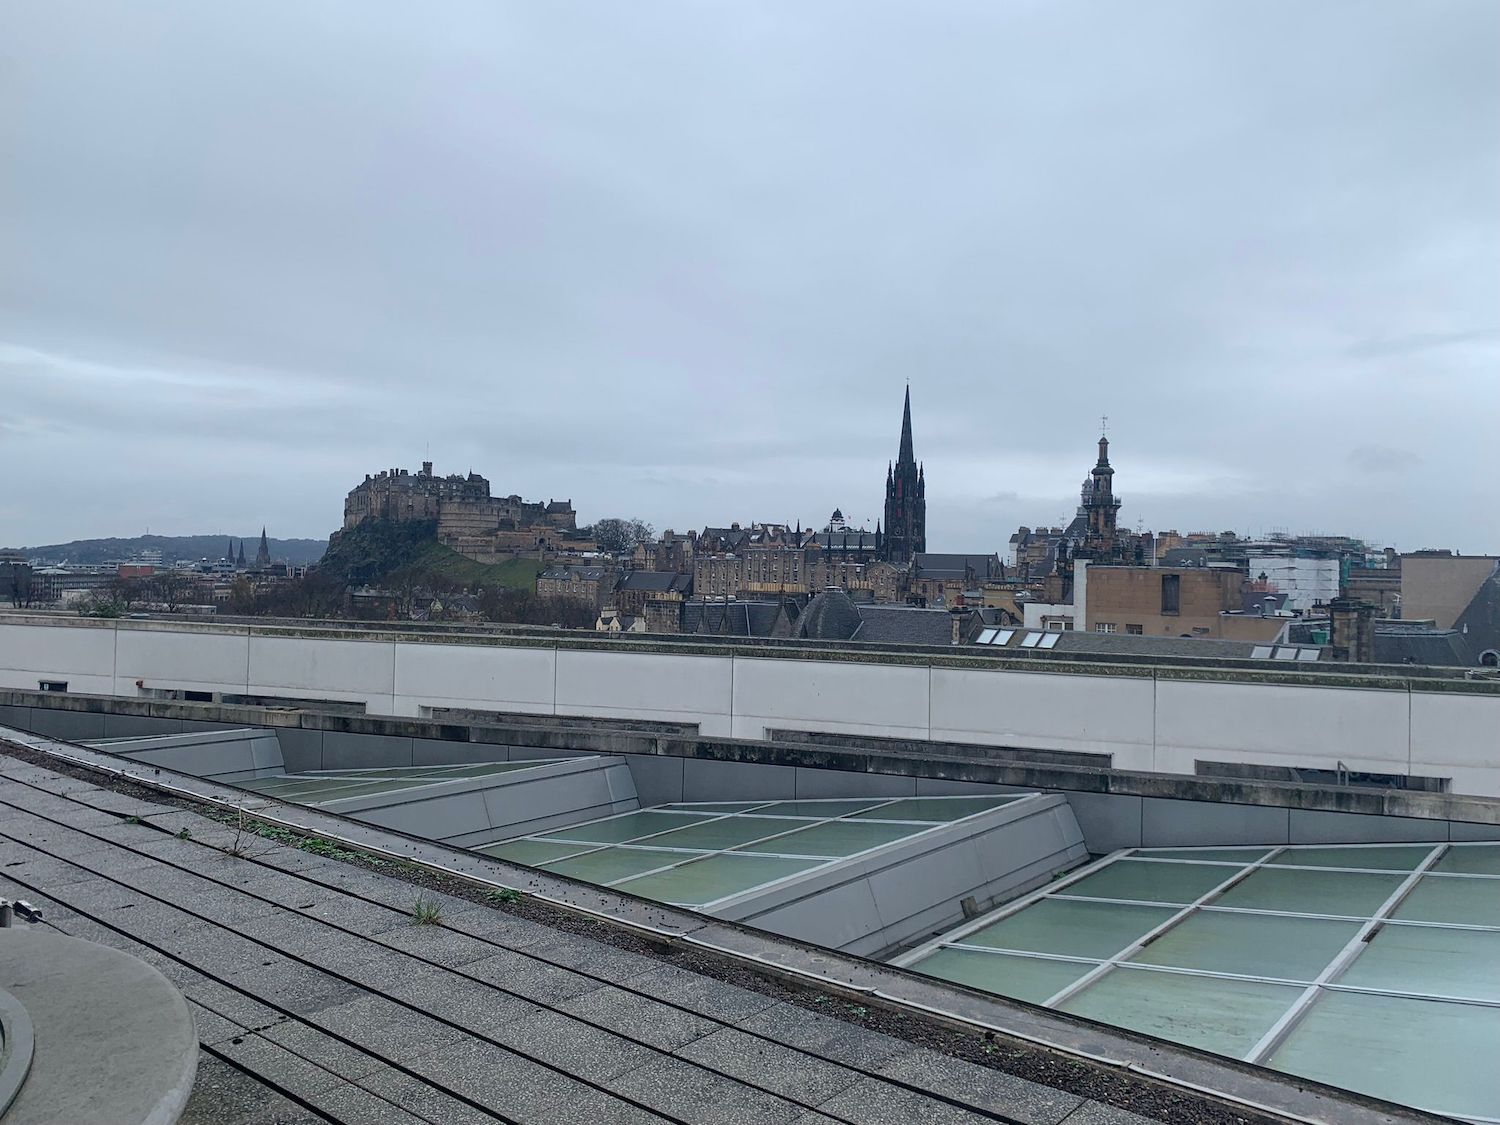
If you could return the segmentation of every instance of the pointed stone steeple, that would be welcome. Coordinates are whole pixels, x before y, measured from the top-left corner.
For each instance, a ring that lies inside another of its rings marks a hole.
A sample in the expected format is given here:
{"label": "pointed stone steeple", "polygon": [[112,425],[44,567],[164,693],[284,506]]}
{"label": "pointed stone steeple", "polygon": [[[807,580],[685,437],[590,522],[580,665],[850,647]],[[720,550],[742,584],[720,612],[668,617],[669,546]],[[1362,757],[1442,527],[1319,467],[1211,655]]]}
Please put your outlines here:
{"label": "pointed stone steeple", "polygon": [[247,565],[243,540],[241,540],[238,551],[237,559],[234,563],[238,569],[245,569]]}
{"label": "pointed stone steeple", "polygon": [[232,536],[227,543],[226,554],[224,557],[224,561],[232,565],[235,560],[235,548]]}
{"label": "pointed stone steeple", "polygon": [[908,383],[904,396],[902,425],[898,458],[888,469],[884,515],[884,537],[880,557],[899,566],[909,565],[914,555],[925,551],[925,473],[915,460],[912,432],[910,390]]}
{"label": "pointed stone steeple", "polygon": [[256,568],[263,569],[270,566],[271,562],[267,536],[265,527],[263,526],[260,542],[256,558]]}
{"label": "pointed stone steeple", "polygon": [[903,412],[903,418],[898,459],[898,464],[905,464],[914,460],[910,400],[910,389],[908,384],[906,388]]}

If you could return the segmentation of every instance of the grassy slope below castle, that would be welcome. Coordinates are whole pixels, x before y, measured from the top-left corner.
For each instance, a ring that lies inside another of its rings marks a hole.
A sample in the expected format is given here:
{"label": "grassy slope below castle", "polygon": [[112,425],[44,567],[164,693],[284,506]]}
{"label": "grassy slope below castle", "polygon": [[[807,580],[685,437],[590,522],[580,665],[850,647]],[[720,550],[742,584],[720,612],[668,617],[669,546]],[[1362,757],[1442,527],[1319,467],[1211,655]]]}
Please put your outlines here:
{"label": "grassy slope below castle", "polygon": [[348,585],[377,585],[395,572],[413,572],[423,583],[460,586],[469,590],[506,588],[531,591],[542,565],[536,559],[518,559],[496,564],[477,563],[436,541],[436,521],[399,522],[382,520],[369,520],[340,534],[318,566],[319,572]]}

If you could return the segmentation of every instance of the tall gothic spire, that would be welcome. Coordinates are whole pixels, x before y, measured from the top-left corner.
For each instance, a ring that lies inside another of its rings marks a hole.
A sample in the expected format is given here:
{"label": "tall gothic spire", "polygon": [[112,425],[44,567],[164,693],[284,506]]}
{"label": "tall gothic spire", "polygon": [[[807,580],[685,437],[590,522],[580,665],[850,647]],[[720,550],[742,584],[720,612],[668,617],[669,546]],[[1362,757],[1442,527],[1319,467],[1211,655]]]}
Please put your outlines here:
{"label": "tall gothic spire", "polygon": [[915,458],[912,432],[910,390],[909,383],[905,391],[899,453],[896,463],[888,467],[883,526],[883,540],[878,540],[878,556],[899,566],[909,565],[914,555],[925,552],[925,475]]}
{"label": "tall gothic spire", "polygon": [[271,562],[267,536],[265,527],[263,527],[256,559],[256,564],[258,568],[269,566]]}
{"label": "tall gothic spire", "polygon": [[911,418],[910,389],[908,383],[905,393],[902,428],[898,460],[898,464],[908,464],[914,460]]}

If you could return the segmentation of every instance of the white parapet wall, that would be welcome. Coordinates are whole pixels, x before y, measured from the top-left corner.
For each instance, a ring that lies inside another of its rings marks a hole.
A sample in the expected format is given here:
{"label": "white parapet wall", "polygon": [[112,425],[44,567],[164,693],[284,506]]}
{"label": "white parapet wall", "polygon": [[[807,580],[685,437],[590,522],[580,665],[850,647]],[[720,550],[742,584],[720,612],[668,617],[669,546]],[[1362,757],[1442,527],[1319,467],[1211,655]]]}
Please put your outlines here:
{"label": "white parapet wall", "polygon": [[1453,793],[1500,796],[1500,690],[1489,684],[1347,675],[1321,668],[1256,671],[1013,662],[963,652],[899,655],[848,651],[798,654],[798,650],[566,638],[421,635],[395,630],[247,626],[197,622],[86,619],[0,613],[0,687],[37,691],[44,681],[69,692],[138,698],[166,690],[352,702],[377,715],[420,717],[437,708],[693,723],[705,737],[764,738],[771,727],[1110,754],[1115,768],[1192,775],[1198,760],[1450,778]]}

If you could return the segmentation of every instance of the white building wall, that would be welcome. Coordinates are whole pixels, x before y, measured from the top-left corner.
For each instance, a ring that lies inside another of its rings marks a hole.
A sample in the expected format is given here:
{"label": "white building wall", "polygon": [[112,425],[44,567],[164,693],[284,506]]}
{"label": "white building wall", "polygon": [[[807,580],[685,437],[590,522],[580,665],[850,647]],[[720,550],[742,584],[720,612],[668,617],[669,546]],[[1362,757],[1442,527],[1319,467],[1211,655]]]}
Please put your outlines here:
{"label": "white building wall", "polygon": [[930,737],[939,741],[986,742],[1040,749],[1114,754],[1117,768],[1155,770],[1153,747],[1153,679],[1148,676],[1093,676],[1078,674],[933,668]]}
{"label": "white building wall", "polygon": [[761,656],[647,652],[625,646],[598,650],[532,645],[319,637],[150,622],[12,619],[0,614],[0,686],[35,691],[41,679],[64,680],[72,692],[133,697],[145,689],[172,688],[362,702],[374,714],[419,716],[432,706],[697,723],[705,737],[763,738],[770,727],[994,744],[1026,748],[1111,753],[1117,768],[1191,774],[1199,759],[1319,768],[1452,777],[1454,792],[1500,796],[1500,695],[1456,690],[1425,692],[1328,683],[1271,683],[1222,675],[1180,679],[1139,668],[1103,674],[929,665],[918,661],[795,658],[780,650]]}

